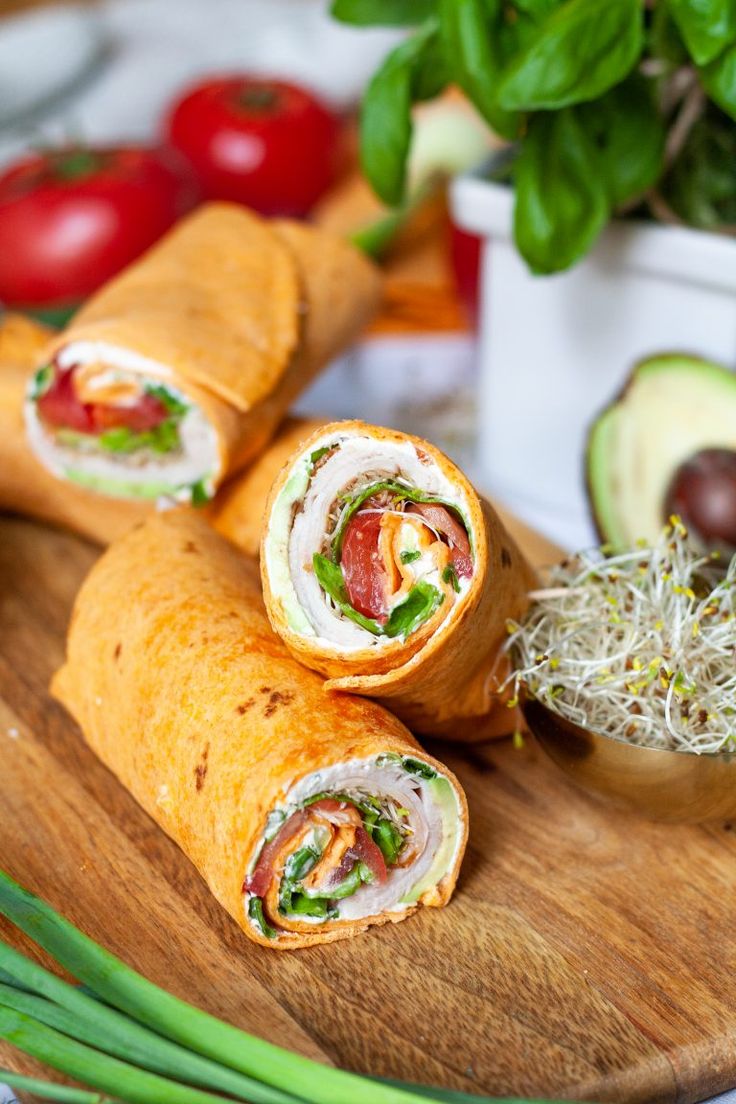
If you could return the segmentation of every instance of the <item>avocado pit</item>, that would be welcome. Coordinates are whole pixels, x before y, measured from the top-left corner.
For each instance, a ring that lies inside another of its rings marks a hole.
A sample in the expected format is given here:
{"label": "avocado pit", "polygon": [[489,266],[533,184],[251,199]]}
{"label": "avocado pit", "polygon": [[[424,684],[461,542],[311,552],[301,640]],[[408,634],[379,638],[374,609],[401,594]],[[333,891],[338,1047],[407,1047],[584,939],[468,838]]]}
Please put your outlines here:
{"label": "avocado pit", "polygon": [[707,548],[725,548],[736,551],[736,451],[723,448],[706,448],[695,453],[677,468],[669,485],[665,499],[663,520],[674,514],[679,515],[694,537]]}

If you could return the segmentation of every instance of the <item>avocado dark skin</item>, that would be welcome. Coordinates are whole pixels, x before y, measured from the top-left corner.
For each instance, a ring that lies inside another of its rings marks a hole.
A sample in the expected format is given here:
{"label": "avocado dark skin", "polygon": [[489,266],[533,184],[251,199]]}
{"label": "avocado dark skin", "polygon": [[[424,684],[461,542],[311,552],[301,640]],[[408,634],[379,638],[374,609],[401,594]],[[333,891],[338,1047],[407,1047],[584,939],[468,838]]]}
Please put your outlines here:
{"label": "avocado dark skin", "polygon": [[736,451],[718,448],[700,450],[683,463],[675,472],[665,499],[665,518],[673,514],[679,515],[692,534],[706,547],[724,549],[730,552],[736,551]]}

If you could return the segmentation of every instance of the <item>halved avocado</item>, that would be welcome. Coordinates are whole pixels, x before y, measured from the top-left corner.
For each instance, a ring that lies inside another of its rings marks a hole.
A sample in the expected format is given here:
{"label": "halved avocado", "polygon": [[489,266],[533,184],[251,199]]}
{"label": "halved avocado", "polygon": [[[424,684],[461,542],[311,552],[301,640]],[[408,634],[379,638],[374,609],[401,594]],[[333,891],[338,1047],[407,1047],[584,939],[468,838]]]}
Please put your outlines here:
{"label": "halved avocado", "polygon": [[675,505],[695,534],[707,546],[731,544],[727,534],[736,532],[736,373],[708,361],[684,355],[669,354],[652,358],[637,364],[620,397],[596,419],[589,434],[586,458],[588,491],[594,519],[602,540],[617,549],[630,548],[639,538],[654,542]]}

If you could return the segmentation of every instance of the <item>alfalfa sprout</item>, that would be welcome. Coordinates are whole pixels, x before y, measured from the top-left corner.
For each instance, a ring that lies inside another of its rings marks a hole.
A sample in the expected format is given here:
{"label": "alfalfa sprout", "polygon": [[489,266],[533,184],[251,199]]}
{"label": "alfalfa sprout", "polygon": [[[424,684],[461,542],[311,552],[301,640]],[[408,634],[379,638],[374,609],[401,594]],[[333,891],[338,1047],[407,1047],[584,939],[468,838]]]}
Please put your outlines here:
{"label": "alfalfa sprout", "polygon": [[654,546],[643,545],[621,554],[610,555],[605,548],[580,553],[549,570],[549,586],[532,593],[533,602],[523,624],[509,623],[508,647],[514,662],[517,693],[526,692],[554,712],[590,730],[633,744],[704,754],[736,749],[736,555],[727,565],[717,553],[703,554],[692,547],[680,518],[672,517]]}

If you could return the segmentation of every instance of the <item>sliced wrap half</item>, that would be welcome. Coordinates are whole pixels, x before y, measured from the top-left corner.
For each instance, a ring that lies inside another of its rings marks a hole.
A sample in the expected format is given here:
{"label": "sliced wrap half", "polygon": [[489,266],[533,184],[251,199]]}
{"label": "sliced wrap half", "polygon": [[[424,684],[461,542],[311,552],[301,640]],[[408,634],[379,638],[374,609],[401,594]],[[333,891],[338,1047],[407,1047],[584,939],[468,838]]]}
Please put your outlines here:
{"label": "sliced wrap half", "polygon": [[52,690],[76,718],[90,746],[200,870],[215,896],[254,941],[273,948],[294,948],[351,936],[371,925],[405,919],[420,906],[444,906],[453,891],[466,842],[468,806],[454,775],[423,751],[401,723],[376,703],[350,696],[325,698],[322,679],[296,662],[273,633],[264,612],[256,566],[189,510],[157,515],[112,546],[95,565],[78,595],[69,633],[66,664],[54,679]]}
{"label": "sliced wrap half", "polygon": [[416,437],[354,421],[324,426],[296,450],[276,481],[269,500],[261,556],[264,595],[272,625],[298,659],[328,677],[328,690],[348,690],[380,699],[415,731],[469,741],[509,733],[519,721],[501,686],[508,671],[499,655],[508,620],[520,618],[536,577],[491,506],[479,497],[461,471],[435,447]]}
{"label": "sliced wrap half", "polygon": [[[133,526],[153,513],[156,504],[104,497],[52,475],[33,455],[27,440],[23,417],[24,396],[37,359],[52,337],[52,331],[19,314],[8,313],[0,321],[0,510],[35,518],[73,531],[101,545],[106,545],[129,531]],[[211,524],[251,556],[258,555],[266,502],[272,483],[289,455],[321,422],[286,417],[274,437],[244,471],[231,478],[203,512]]]}
{"label": "sliced wrap half", "polygon": [[377,269],[346,241],[316,228],[285,220],[267,221],[237,205],[218,203],[207,205],[186,218],[140,259],[96,293],[45,353],[28,392],[25,411],[30,443],[36,455],[53,474],[103,494],[138,500],[201,503],[212,498],[217,487],[259,454],[294,399],[322,367],[354,338],[379,305],[380,279]]}

